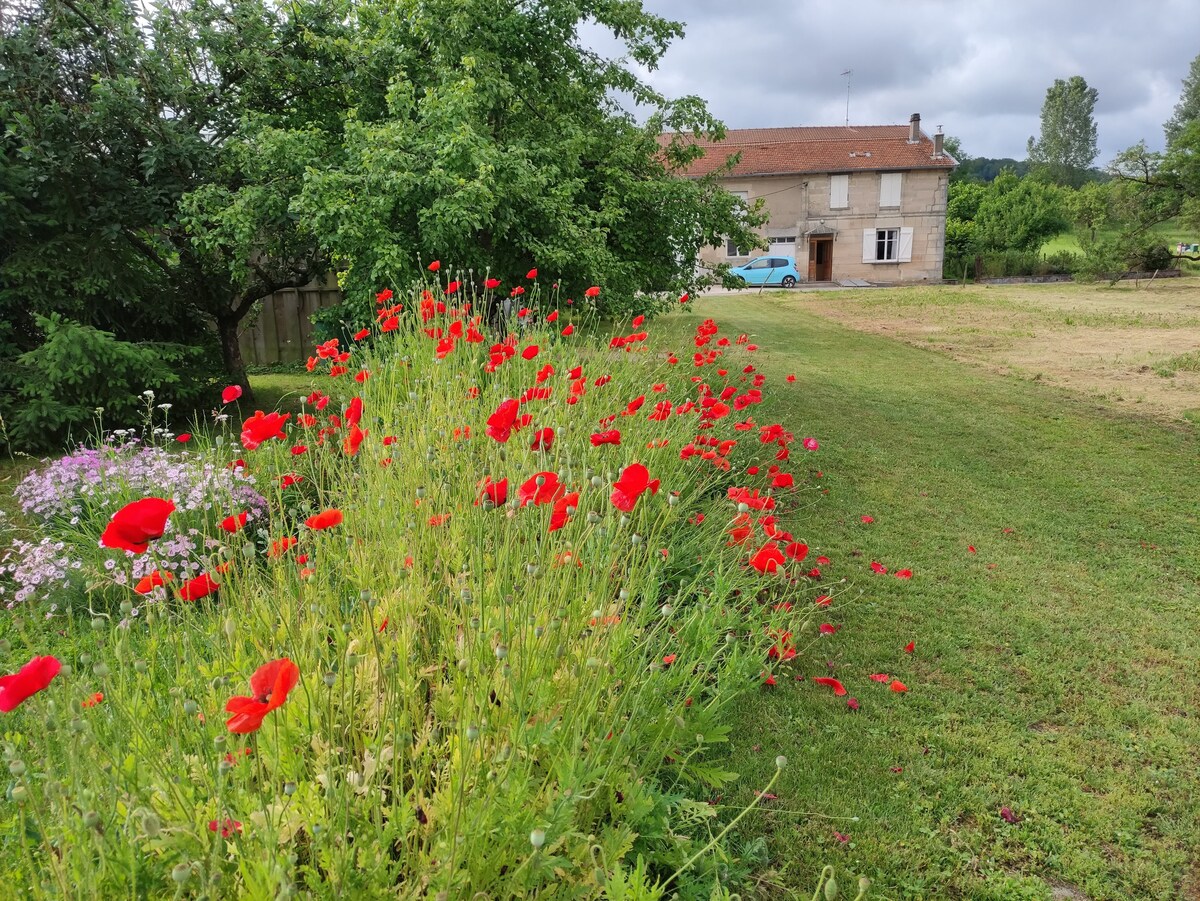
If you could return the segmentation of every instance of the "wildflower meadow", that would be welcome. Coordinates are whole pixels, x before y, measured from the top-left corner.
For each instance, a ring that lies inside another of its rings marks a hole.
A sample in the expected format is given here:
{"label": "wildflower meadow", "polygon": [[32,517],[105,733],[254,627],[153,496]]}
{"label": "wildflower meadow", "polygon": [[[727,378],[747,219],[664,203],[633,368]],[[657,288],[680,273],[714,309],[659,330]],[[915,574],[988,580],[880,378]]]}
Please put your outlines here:
{"label": "wildflower meadow", "polygon": [[715,800],[736,775],[722,747],[730,733],[729,709],[748,693],[768,691],[819,636],[836,592],[818,586],[800,511],[814,476],[818,439],[754,417],[764,392],[796,390],[756,372],[756,344],[705,320],[688,346],[660,346],[641,315],[607,335],[588,310],[600,287],[570,303],[529,275],[510,316],[488,325],[481,314],[495,289],[432,276],[403,298],[382,291],[373,323],[319,346],[309,361],[313,387],[291,410],[247,410],[231,385],[211,421],[177,434],[149,396],[143,423],[103,429],[88,446],[30,473],[16,493],[31,530],[18,536],[0,566],[8,617],[0,689],[8,801],[1,807],[4,881],[29,897],[728,898],[740,865],[723,840],[750,809],[726,810]]}

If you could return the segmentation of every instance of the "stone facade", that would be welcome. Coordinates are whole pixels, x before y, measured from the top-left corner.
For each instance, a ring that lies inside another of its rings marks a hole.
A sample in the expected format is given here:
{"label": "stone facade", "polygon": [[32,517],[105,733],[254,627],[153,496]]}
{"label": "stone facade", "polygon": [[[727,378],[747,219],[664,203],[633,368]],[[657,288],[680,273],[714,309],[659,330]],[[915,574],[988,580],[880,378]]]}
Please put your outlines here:
{"label": "stone facade", "polygon": [[[901,172],[900,207],[880,208],[882,172],[860,171],[839,174],[847,180],[847,207],[831,208],[831,173],[798,176],[766,175],[733,177],[721,180],[730,192],[743,193],[750,204],[762,197],[770,219],[763,236],[773,239],[770,251],[754,250],[751,255],[727,247],[709,248],[702,253],[703,262],[739,265],[754,257],[776,253],[794,256],[802,277],[817,280],[820,273],[810,272],[810,253],[816,249],[813,241],[832,236],[829,280],[859,279],[875,283],[929,282],[942,280],[948,183],[947,170],[910,170]],[[907,261],[883,262],[873,260],[876,254],[864,254],[864,231],[911,228],[911,252]],[[794,247],[778,239],[795,236]]]}
{"label": "stone facade", "polygon": [[794,256],[801,278],[807,281],[861,280],[873,283],[918,283],[942,280],[949,175],[956,163],[943,149],[941,131],[931,139],[921,131],[919,114],[912,114],[908,125],[773,128],[729,130],[718,143],[705,136],[663,134],[662,145],[696,145],[704,151],[679,174],[695,178],[716,178],[723,188],[744,198],[750,205],[761,198],[769,218],[762,235],[770,245],[766,251],[725,246],[706,249],[701,255],[703,264],[741,264],[757,256]]}

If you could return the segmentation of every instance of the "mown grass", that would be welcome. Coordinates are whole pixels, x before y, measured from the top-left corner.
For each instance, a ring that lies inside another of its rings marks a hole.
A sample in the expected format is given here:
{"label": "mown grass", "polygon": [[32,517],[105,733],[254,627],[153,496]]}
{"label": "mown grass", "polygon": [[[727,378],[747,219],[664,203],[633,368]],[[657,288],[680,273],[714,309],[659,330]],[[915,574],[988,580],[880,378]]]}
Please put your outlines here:
{"label": "mown grass", "polygon": [[[851,580],[860,599],[828,610],[828,621],[844,627],[794,670],[806,680],[786,679],[742,705],[732,754],[745,786],[721,803],[743,803],[784,752],[797,764],[784,772],[773,800],[743,838],[767,837],[770,857],[763,874],[769,884],[799,886],[827,860],[874,878],[873,896],[888,898],[1179,898],[1194,888],[1200,857],[1200,691],[1194,664],[1200,657],[1200,549],[1194,488],[1197,441],[1194,433],[1121,416],[1065,392],[973,369],[934,353],[833,325],[780,296],[705,300],[694,311],[769,342],[758,365],[773,378],[796,372],[792,393],[778,392],[757,416],[819,437],[822,451],[806,462],[823,470],[828,495],[811,509],[802,535],[831,558],[825,581]],[[836,675],[862,705],[857,713],[810,678]],[[879,671],[900,677],[912,690],[897,696],[866,677]],[[871,560],[914,570],[911,583],[870,572]],[[695,323],[683,317],[681,339]]]}

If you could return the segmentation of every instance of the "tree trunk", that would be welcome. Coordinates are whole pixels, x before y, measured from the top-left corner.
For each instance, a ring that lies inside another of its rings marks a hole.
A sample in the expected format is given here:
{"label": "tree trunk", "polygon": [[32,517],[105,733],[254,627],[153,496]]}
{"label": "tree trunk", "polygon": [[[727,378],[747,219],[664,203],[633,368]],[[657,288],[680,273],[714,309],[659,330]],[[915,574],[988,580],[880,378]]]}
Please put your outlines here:
{"label": "tree trunk", "polygon": [[238,332],[239,318],[229,314],[229,316],[219,317],[216,322],[224,369],[230,379],[230,384],[238,384],[242,389],[242,400],[249,404],[254,402],[253,390],[250,385],[243,356],[240,347]]}

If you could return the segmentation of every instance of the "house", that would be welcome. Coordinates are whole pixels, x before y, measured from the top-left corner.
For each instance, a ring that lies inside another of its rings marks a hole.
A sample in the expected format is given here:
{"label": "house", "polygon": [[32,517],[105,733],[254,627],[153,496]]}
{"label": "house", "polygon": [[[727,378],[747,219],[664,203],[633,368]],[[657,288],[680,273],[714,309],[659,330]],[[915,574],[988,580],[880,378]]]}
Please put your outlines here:
{"label": "house", "polygon": [[697,140],[707,152],[683,173],[694,178],[718,171],[733,154],[741,155],[730,172],[720,177],[725,188],[750,203],[762,197],[770,218],[763,235],[770,247],[766,252],[732,246],[706,249],[701,255],[703,262],[740,265],[754,256],[795,256],[798,271],[811,282],[858,280],[874,283],[930,282],[942,279],[948,180],[956,161],[943,150],[943,137],[940,131],[931,139],[921,131],[919,114],[912,114],[909,125],[768,128],[729,130],[721,143]]}

